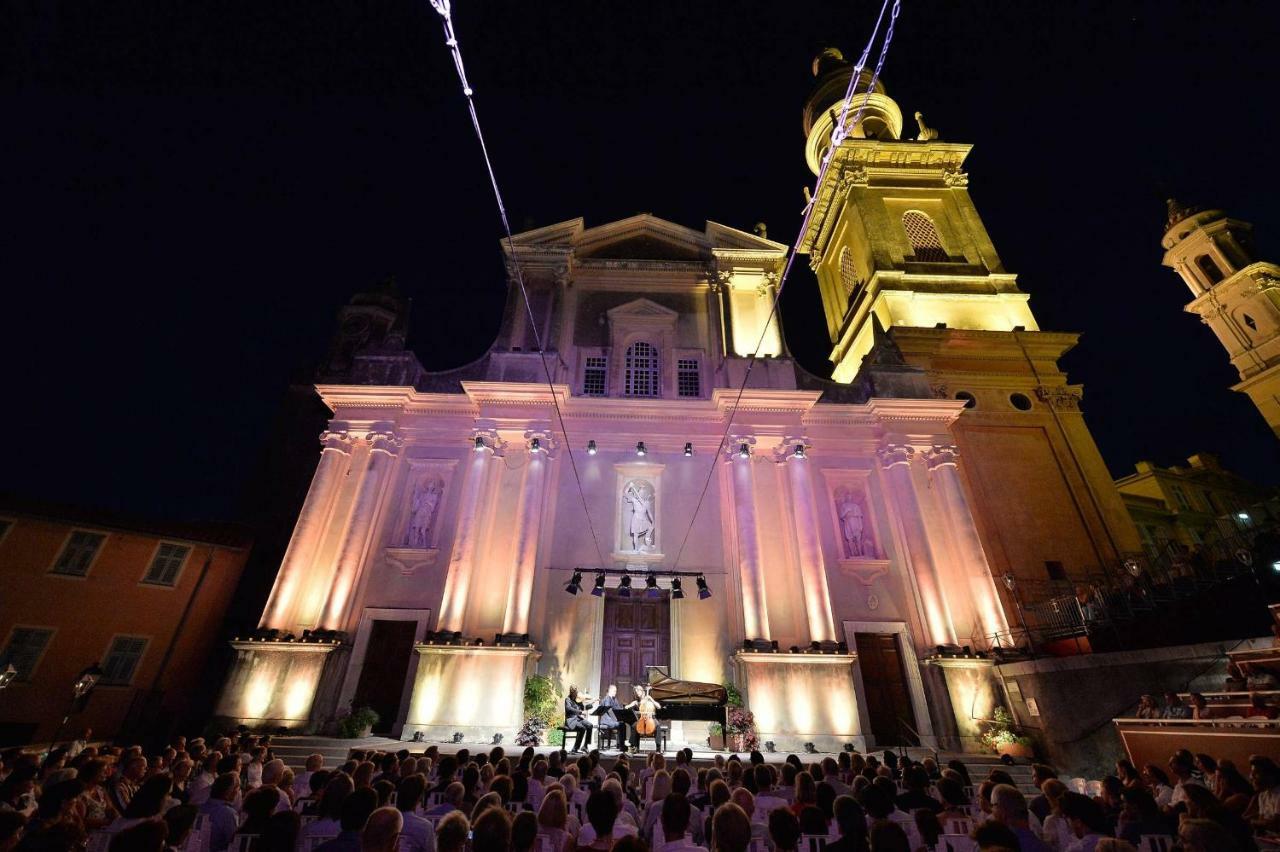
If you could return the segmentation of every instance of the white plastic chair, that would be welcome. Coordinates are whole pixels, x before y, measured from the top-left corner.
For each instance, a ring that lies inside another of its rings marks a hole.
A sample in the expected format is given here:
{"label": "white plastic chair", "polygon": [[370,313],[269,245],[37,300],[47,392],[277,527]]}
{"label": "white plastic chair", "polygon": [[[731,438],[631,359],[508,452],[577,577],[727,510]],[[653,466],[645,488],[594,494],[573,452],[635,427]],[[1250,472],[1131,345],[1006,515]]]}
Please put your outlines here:
{"label": "white plastic chair", "polygon": [[826,848],[827,844],[835,842],[839,840],[839,835],[802,835],[800,839],[799,852],[823,852]]}
{"label": "white plastic chair", "polygon": [[1103,787],[1101,780],[1089,780],[1086,785],[1086,794],[1092,797],[1097,797],[1102,795]]}
{"label": "white plastic chair", "polygon": [[953,835],[945,834],[940,836],[937,844],[935,848],[936,852],[978,852],[978,847],[977,842],[965,835]]}
{"label": "white plastic chair", "polygon": [[1142,835],[1140,839],[1139,847],[1139,852],[1170,852],[1174,846],[1175,840],[1172,836],[1164,835]]}
{"label": "white plastic chair", "polygon": [[1081,795],[1085,795],[1087,791],[1087,781],[1083,778],[1078,777],[1067,780],[1066,784],[1069,789]]}
{"label": "white plastic chair", "polygon": [[949,818],[943,824],[943,833],[949,835],[958,835],[967,836],[971,834],[974,827],[974,823],[972,819],[966,818]]}

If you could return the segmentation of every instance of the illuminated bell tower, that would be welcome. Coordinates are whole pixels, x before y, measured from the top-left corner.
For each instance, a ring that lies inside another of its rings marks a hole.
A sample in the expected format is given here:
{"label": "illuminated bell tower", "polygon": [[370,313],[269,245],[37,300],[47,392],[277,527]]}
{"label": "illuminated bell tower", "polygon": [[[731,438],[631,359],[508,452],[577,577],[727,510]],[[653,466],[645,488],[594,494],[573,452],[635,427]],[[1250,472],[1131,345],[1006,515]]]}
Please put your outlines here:
{"label": "illuminated bell tower", "polygon": [[[1069,384],[1057,361],[1077,343],[1077,334],[1041,331],[1015,275],[1004,267],[969,193],[964,163],[972,145],[945,140],[915,112],[918,132],[904,133],[902,111],[879,81],[868,99],[869,72],[864,71],[848,110],[846,133],[812,202],[815,210],[800,245],[817,277],[831,344],[832,379],[854,383],[874,342],[876,322],[887,331],[909,365],[925,370],[933,396],[965,400],[967,408],[952,427],[989,564],[997,576],[1008,572],[1034,582],[1063,581],[1117,570],[1126,554],[1140,551],[1140,542],[1079,409],[1082,387]],[[827,49],[814,60],[815,87],[804,108],[805,155],[811,171],[819,174],[853,69],[837,50]]]}
{"label": "illuminated bell tower", "polygon": [[1168,220],[1161,244],[1165,251],[1163,264],[1176,270],[1194,295],[1186,310],[1197,315],[1215,332],[1242,380],[1231,389],[1248,394],[1275,434],[1280,437],[1280,265],[1254,261],[1250,223],[1230,218],[1218,210],[1201,210],[1168,200]]}

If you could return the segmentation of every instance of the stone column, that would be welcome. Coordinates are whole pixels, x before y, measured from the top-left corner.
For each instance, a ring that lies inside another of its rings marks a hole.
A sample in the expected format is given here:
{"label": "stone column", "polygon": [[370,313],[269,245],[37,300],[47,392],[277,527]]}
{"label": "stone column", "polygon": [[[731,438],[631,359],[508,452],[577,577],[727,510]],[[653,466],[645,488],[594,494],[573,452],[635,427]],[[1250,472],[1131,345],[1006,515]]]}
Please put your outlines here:
{"label": "stone column", "polygon": [[368,436],[370,447],[369,459],[355,496],[348,526],[338,555],[332,584],[321,615],[320,627],[342,631],[356,587],[373,519],[376,512],[386,472],[394,463],[402,443],[387,424],[386,428],[371,431]]}
{"label": "stone column", "polygon": [[819,533],[819,525],[807,457],[795,456],[793,450],[794,442],[782,447],[790,481],[793,513],[792,518],[797,542],[802,584],[811,641],[836,641],[836,636]]}
{"label": "stone column", "polygon": [[550,440],[548,436],[539,435],[542,451],[530,451],[524,477],[514,536],[515,545],[514,558],[515,569],[513,581],[510,586],[504,619],[503,633],[523,634],[528,632],[529,617],[536,566],[536,558],[541,529],[541,515],[544,503],[543,486],[545,482]]}
{"label": "stone column", "polygon": [[913,447],[889,443],[877,451],[884,476],[893,499],[908,551],[907,556],[921,600],[925,625],[930,644],[956,644],[956,636],[949,608],[943,590],[911,472],[911,465],[915,452]]}
{"label": "stone column", "polygon": [[731,442],[727,458],[733,483],[733,498],[737,532],[738,558],[743,600],[745,639],[770,639],[763,568],[761,564],[754,496],[753,457],[739,458],[736,451],[741,439]]}
{"label": "stone column", "polygon": [[339,485],[350,463],[350,437],[343,422],[334,421],[320,437],[322,452],[310,487],[299,515],[288,547],[260,622],[260,626],[285,630],[293,626],[292,611],[299,588],[304,584],[316,550],[323,535],[328,515]]}
{"label": "stone column", "polygon": [[959,453],[955,445],[933,446],[924,455],[946,515],[946,520],[955,543],[974,610],[976,625],[988,639],[993,635],[1007,633],[1008,627],[989,566],[957,469]]}
{"label": "stone column", "polygon": [[487,449],[474,453],[464,480],[459,506],[451,559],[446,577],[436,630],[454,632],[462,630],[474,556],[480,527],[478,512],[486,481],[492,452]]}

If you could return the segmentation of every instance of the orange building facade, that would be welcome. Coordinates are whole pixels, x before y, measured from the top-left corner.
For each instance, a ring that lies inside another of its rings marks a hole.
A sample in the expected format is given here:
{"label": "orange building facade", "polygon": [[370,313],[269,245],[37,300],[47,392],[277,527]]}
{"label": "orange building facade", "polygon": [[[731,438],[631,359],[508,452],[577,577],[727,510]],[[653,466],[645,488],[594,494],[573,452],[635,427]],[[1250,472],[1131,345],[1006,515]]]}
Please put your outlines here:
{"label": "orange building facade", "polygon": [[50,742],[71,705],[73,683],[81,671],[96,662],[105,673],[82,712],[71,714],[63,739],[91,727],[96,737],[109,738],[121,732],[161,731],[199,714],[194,704],[206,690],[208,662],[249,552],[248,536],[236,529],[213,525],[152,524],[60,507],[0,502],[0,672],[13,668],[9,685],[0,691],[0,746]]}

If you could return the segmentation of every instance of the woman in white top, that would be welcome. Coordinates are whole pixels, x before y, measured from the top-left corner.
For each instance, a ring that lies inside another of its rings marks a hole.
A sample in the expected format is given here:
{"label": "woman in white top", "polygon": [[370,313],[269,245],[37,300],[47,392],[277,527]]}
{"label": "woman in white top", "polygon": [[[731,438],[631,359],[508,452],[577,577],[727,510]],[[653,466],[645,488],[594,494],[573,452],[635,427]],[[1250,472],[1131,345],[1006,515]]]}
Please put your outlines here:
{"label": "woman in white top", "polygon": [[1041,832],[1041,838],[1048,845],[1059,852],[1064,852],[1076,839],[1069,823],[1063,815],[1060,808],[1061,799],[1067,791],[1066,785],[1057,779],[1049,779],[1042,785],[1041,790],[1050,805],[1050,812],[1046,817]]}

